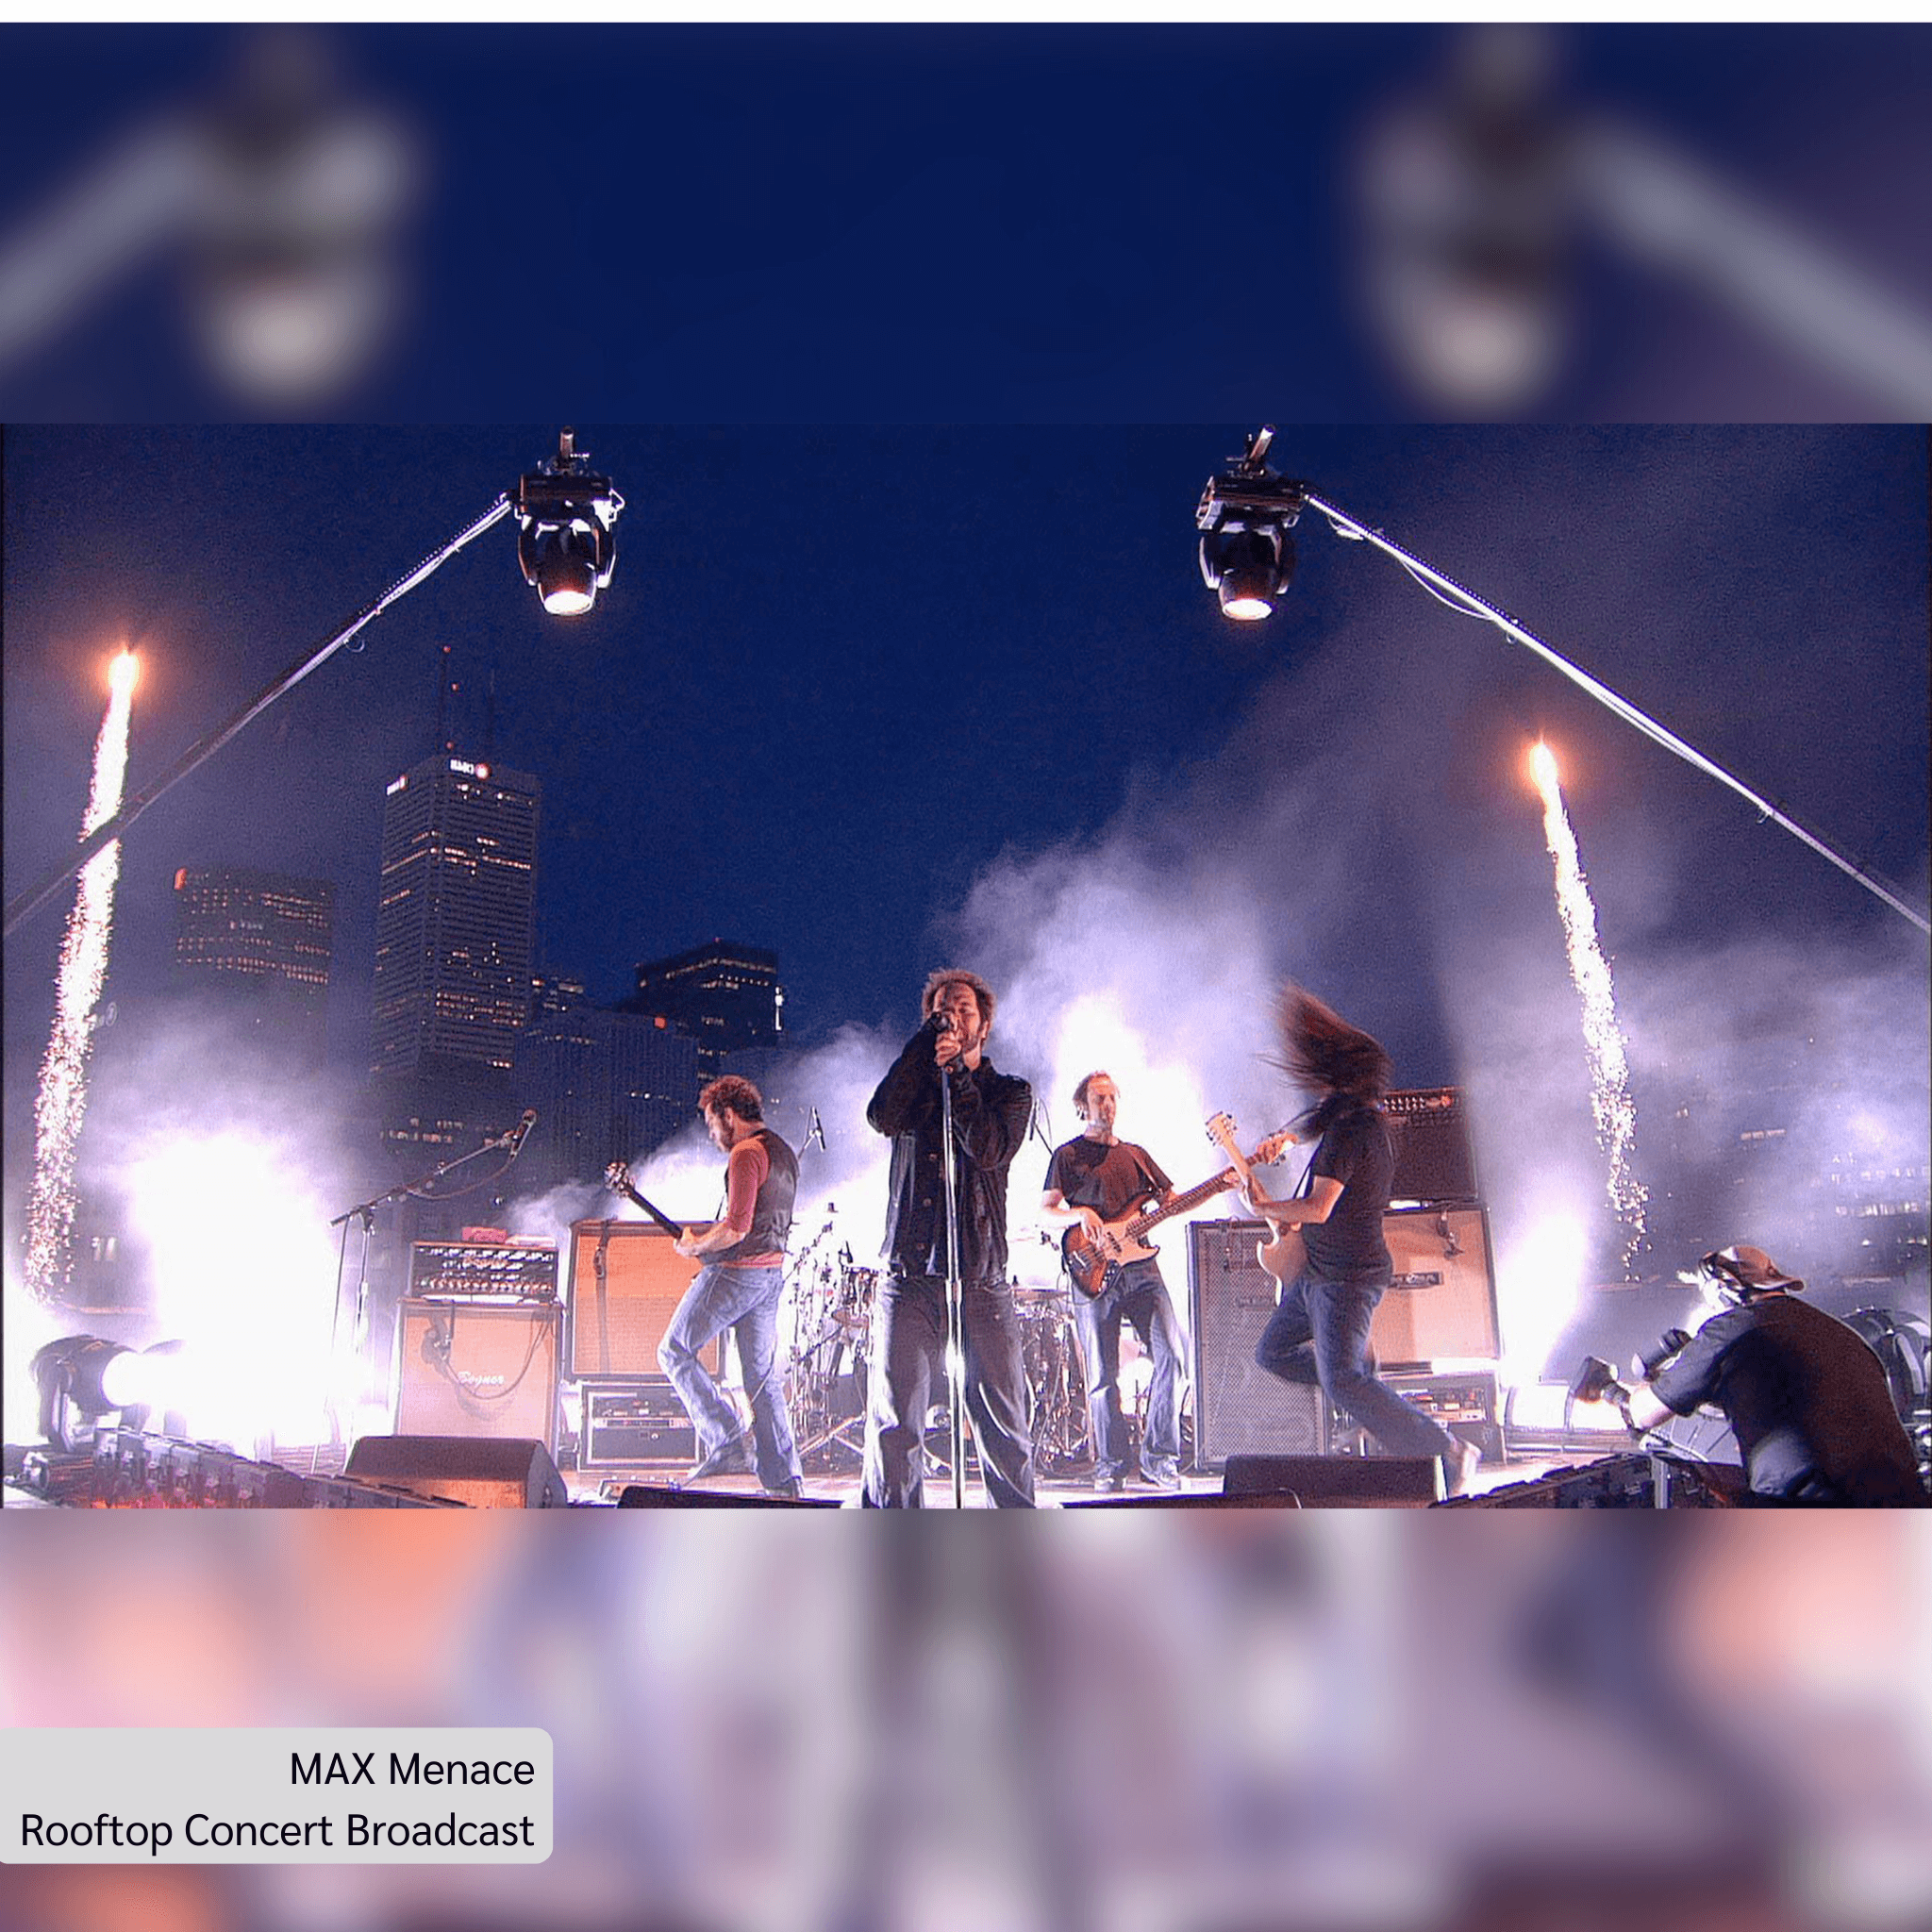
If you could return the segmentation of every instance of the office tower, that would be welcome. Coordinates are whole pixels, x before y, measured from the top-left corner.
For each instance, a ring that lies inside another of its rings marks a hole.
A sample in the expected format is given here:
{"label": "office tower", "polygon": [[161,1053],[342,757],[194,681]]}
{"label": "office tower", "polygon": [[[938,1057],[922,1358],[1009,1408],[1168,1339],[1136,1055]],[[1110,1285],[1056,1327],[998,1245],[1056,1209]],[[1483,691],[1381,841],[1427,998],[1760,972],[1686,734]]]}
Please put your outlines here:
{"label": "office tower", "polygon": [[530,775],[442,754],[408,770],[389,786],[384,808],[372,1032],[373,1072],[381,1076],[508,1074],[530,1003],[540,784]]}
{"label": "office tower", "polygon": [[611,1160],[634,1161],[696,1120],[697,1046],[690,1037],[661,1018],[605,1010],[581,1003],[537,1012],[517,1045],[515,1067],[517,1099],[538,1112],[538,1124],[523,1155],[525,1186],[534,1174],[542,1183],[598,1181]]}
{"label": "office tower", "polygon": [[775,953],[716,940],[681,954],[637,966],[637,993],[625,1003],[627,1010],[671,1019],[697,1040],[700,1078],[708,1080],[725,1070],[725,1056],[768,1051],[787,1045],[783,1024],[784,993]]}
{"label": "office tower", "polygon": [[323,1058],[332,953],[335,889],[332,882],[233,867],[183,867],[175,875],[176,986],[226,1023],[242,1024],[258,1041],[288,1050],[297,1060],[319,1066]]}

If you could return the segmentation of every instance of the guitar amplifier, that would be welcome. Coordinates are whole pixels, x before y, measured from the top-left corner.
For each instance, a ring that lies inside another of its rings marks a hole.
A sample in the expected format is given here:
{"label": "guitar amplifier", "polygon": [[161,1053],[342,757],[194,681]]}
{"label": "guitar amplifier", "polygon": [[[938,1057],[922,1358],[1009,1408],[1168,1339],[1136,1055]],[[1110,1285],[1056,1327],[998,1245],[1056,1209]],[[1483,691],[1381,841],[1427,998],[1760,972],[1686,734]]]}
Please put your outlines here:
{"label": "guitar amplifier", "polygon": [[555,1245],[529,1242],[442,1241],[418,1241],[411,1244],[408,1293],[418,1299],[453,1299],[556,1300],[558,1295],[558,1252]]}
{"label": "guitar amplifier", "polygon": [[1219,1470],[1230,1455],[1320,1456],[1328,1453],[1328,1407],[1318,1386],[1285,1383],[1256,1364],[1253,1352],[1276,1304],[1276,1284],[1256,1260],[1256,1245],[1271,1232],[1263,1222],[1222,1221],[1190,1223],[1188,1254],[1192,1342],[1196,1470]]}
{"label": "guitar amplifier", "polygon": [[[651,1223],[602,1221],[578,1222],[572,1226],[568,1374],[575,1380],[660,1378],[658,1349],[674,1313],[703,1264],[675,1253],[671,1236]],[[714,1376],[722,1373],[723,1337],[700,1352],[700,1360]]]}
{"label": "guitar amplifier", "polygon": [[695,1431],[667,1381],[618,1387],[588,1387],[584,1391],[583,1423],[578,1453],[578,1469],[589,1471],[666,1462],[693,1463],[698,1454]]}
{"label": "guitar amplifier", "polygon": [[1458,1089],[1392,1091],[1384,1097],[1383,1109],[1396,1156],[1391,1198],[1424,1204],[1450,1203],[1473,1204],[1480,1199],[1466,1107]]}
{"label": "guitar amplifier", "polygon": [[398,1305],[395,1337],[396,1431],[397,1435],[530,1439],[546,1443],[554,1441],[558,1382],[558,1330],[561,1313],[554,1303],[406,1299]]}
{"label": "guitar amplifier", "polygon": [[1383,1231],[1393,1263],[1391,1284],[1374,1313],[1371,1345],[1381,1374],[1405,1369],[1426,1370],[1431,1363],[1448,1361],[1495,1361],[1499,1354],[1494,1276],[1487,1212],[1478,1207],[1392,1209],[1384,1216]]}

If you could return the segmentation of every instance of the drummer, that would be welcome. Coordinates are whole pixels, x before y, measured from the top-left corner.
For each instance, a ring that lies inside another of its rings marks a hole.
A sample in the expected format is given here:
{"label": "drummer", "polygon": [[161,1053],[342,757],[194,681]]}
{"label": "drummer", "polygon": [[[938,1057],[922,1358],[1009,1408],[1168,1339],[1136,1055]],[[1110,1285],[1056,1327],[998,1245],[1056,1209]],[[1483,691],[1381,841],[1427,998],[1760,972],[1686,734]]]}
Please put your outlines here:
{"label": "drummer", "polygon": [[[1124,1487],[1129,1443],[1119,1387],[1122,1319],[1130,1322],[1152,1363],[1152,1377],[1139,1462],[1141,1476],[1154,1488],[1177,1491],[1182,1348],[1177,1320],[1154,1254],[1110,1268],[1097,1294],[1074,1296],[1096,1459],[1092,1487],[1103,1493]],[[1047,1221],[1067,1225],[1079,1222],[1091,1239],[1151,1201],[1165,1206],[1174,1195],[1172,1182],[1143,1148],[1117,1138],[1114,1128],[1121,1096],[1111,1074],[1097,1069],[1084,1076],[1073,1091],[1074,1107],[1085,1124],[1082,1134],[1056,1150],[1049,1165],[1041,1212]]]}

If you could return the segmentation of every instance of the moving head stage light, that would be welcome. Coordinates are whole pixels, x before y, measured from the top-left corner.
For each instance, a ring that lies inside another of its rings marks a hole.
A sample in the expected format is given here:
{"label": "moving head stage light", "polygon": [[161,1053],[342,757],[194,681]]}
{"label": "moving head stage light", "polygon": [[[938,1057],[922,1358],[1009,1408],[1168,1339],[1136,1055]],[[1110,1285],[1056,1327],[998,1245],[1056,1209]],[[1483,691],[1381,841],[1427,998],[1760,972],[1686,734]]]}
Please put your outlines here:
{"label": "moving head stage light", "polygon": [[89,1446],[96,1423],[117,1413],[129,1427],[142,1427],[151,1409],[166,1401],[178,1376],[172,1367],[183,1349],[180,1341],[163,1341],[139,1353],[124,1345],[95,1336],[75,1336],[49,1342],[37,1352],[29,1364],[38,1395],[38,1426],[42,1439],[63,1451],[75,1452]]}
{"label": "moving head stage light", "polygon": [[607,477],[591,472],[588,458],[575,453],[573,429],[560,432],[558,454],[520,478],[514,508],[519,522],[518,557],[526,581],[536,588],[546,612],[562,615],[579,614],[591,608],[597,591],[609,586],[615,561],[614,524],[625,504]]}
{"label": "moving head stage light", "polygon": [[1272,426],[1257,431],[1242,458],[1229,459],[1230,468],[1209,479],[1197,510],[1196,525],[1203,531],[1199,550],[1200,570],[1208,588],[1217,591],[1223,614],[1238,622],[1265,620],[1291,582],[1297,558],[1291,531],[1306,504],[1305,485],[1282,479],[1263,459],[1274,434]]}

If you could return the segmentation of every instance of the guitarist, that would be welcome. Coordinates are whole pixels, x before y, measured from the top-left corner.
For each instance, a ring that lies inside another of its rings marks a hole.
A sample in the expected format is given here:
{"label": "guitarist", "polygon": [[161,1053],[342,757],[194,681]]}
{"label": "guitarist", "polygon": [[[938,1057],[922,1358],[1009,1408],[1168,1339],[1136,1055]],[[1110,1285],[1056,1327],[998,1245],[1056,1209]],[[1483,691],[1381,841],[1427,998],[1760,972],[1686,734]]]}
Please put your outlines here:
{"label": "guitarist", "polygon": [[1256,1362],[1285,1382],[1317,1381],[1329,1401],[1358,1423],[1391,1455],[1442,1458],[1449,1494],[1465,1490],[1480,1454],[1474,1444],[1464,1443],[1380,1381],[1367,1360],[1373,1317],[1392,1278],[1392,1261],[1382,1230],[1394,1178],[1394,1147],[1379,1104],[1389,1086],[1393,1067],[1383,1046],[1306,991],[1291,984],[1282,992],[1277,1016],[1281,1052],[1277,1063],[1295,1084],[1317,1098],[1297,1131],[1321,1135],[1301,1196],[1286,1201],[1267,1200],[1252,1183],[1243,1200],[1276,1230],[1298,1230],[1306,1253],[1283,1283],[1280,1299],[1256,1347]]}
{"label": "guitarist", "polygon": [[[776,1360],[777,1322],[785,1248],[796,1191],[797,1159],[790,1146],[762,1124],[762,1095],[748,1079],[727,1074],[704,1087],[699,1102],[712,1142],[727,1155],[724,1202],[718,1221],[687,1227],[674,1244],[677,1254],[705,1262],[667,1325],[658,1357],[694,1426],[700,1456],[686,1480],[756,1472],[765,1491],[795,1501],[802,1492],[802,1474]],[[753,1420],[748,1444],[738,1415],[699,1358],[699,1352],[728,1326],[736,1337]]]}
{"label": "guitarist", "polygon": [[[1120,1335],[1123,1320],[1130,1322],[1152,1361],[1153,1374],[1139,1469],[1146,1483],[1160,1490],[1177,1490],[1182,1347],[1174,1311],[1155,1256],[1151,1255],[1110,1267],[1097,1294],[1074,1297],[1096,1460],[1092,1486],[1101,1492],[1121,1491],[1125,1481],[1126,1429],[1119,1391]],[[1166,1206],[1174,1198],[1173,1183],[1143,1148],[1116,1138],[1119,1089],[1109,1073],[1096,1070],[1079,1080],[1072,1100],[1085,1125],[1081,1135],[1056,1150],[1049,1164],[1041,1212],[1048,1221],[1083,1226],[1089,1239],[1099,1240],[1104,1224],[1120,1220],[1149,1200]]]}

